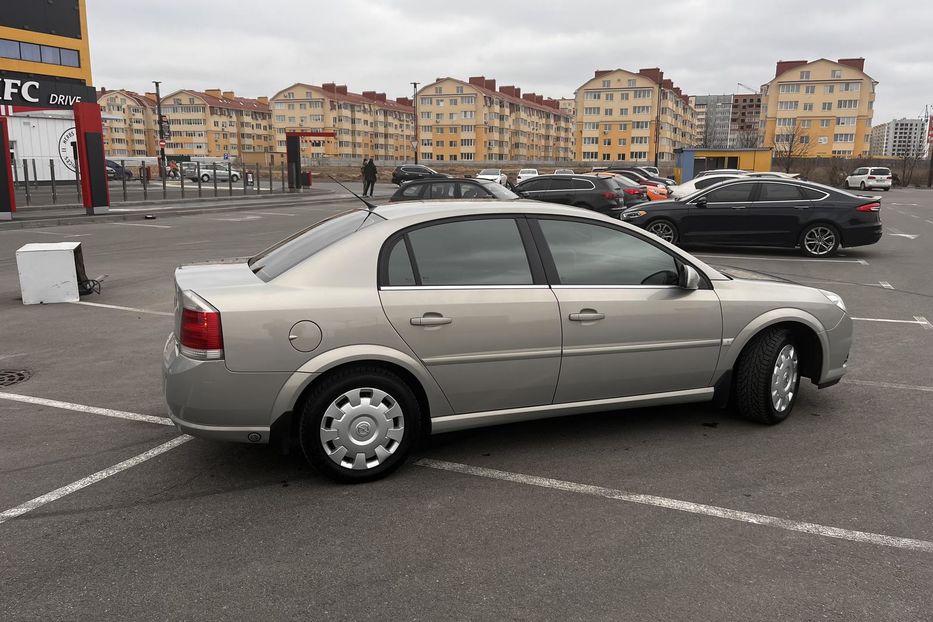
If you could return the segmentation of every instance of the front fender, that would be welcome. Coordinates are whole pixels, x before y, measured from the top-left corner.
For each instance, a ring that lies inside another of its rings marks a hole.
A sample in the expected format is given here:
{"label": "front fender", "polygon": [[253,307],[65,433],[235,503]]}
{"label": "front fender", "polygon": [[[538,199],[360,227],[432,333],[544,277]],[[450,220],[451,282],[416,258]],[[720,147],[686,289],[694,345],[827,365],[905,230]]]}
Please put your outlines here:
{"label": "front fender", "polygon": [[293,373],[283,385],[275,399],[271,413],[271,422],[275,421],[284,414],[293,410],[305,389],[320,375],[330,370],[347,363],[366,361],[379,361],[398,365],[413,375],[420,384],[427,398],[431,418],[453,414],[450,404],[437,383],[420,361],[405,353],[392,348],[376,345],[350,345],[327,351],[309,360]]}

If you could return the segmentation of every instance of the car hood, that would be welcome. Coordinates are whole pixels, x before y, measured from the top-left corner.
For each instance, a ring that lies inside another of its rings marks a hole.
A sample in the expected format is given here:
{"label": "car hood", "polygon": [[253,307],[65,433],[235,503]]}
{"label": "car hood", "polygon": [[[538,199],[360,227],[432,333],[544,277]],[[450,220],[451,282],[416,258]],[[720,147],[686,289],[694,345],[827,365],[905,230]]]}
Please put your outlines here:
{"label": "car hood", "polygon": [[756,281],[767,281],[798,284],[793,281],[782,277],[770,274],[727,265],[717,264],[709,264],[721,273],[733,279]]}

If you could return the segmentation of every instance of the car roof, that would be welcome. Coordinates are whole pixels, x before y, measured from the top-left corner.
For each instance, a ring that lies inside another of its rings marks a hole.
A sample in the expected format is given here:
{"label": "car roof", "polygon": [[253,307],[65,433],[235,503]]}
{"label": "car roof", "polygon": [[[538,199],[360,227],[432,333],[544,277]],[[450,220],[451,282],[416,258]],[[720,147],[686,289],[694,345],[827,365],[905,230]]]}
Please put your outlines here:
{"label": "car roof", "polygon": [[488,179],[476,178],[454,177],[447,178],[434,178],[418,179],[409,181],[404,184],[406,187],[424,184],[432,184],[456,182],[468,182],[482,184],[490,184],[495,183]]}

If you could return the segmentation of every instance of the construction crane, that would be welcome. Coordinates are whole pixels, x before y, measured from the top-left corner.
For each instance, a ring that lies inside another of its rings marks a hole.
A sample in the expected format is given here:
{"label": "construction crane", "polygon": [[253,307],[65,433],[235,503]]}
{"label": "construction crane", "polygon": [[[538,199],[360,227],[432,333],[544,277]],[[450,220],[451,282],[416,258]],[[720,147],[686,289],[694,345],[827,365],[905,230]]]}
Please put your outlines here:
{"label": "construction crane", "polygon": [[740,82],[739,83],[738,81],[737,86],[741,87],[750,91],[753,93],[757,94],[759,93],[758,89],[755,89],[751,87]]}

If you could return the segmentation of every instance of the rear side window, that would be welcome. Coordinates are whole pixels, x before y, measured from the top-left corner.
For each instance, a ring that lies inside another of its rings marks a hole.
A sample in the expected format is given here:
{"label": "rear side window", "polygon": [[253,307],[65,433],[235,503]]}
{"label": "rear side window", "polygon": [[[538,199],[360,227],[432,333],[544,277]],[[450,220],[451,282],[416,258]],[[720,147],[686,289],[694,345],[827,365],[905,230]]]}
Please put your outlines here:
{"label": "rear side window", "polygon": [[488,198],[490,195],[482,188],[477,185],[469,183],[460,184],[460,196],[464,199],[469,199]]}
{"label": "rear side window", "polygon": [[797,187],[789,184],[771,183],[762,183],[758,201],[797,201],[801,199],[801,195]]}
{"label": "rear side window", "polygon": [[577,190],[591,190],[595,188],[595,186],[592,182],[588,180],[578,179],[572,179],[572,189]]}
{"label": "rear side window", "polygon": [[452,183],[432,183],[430,186],[430,198],[435,199],[452,199],[456,198],[456,185]]}
{"label": "rear side window", "polygon": [[550,190],[558,190],[560,191],[569,190],[573,187],[573,180],[566,178],[552,178],[550,184]]}
{"label": "rear side window", "polygon": [[524,192],[537,191],[543,191],[548,190],[551,186],[552,180],[548,178],[542,179],[533,179],[523,183],[520,185],[519,189]]}
{"label": "rear side window", "polygon": [[726,202],[740,202],[750,200],[754,184],[750,183],[743,183],[726,186],[712,191],[705,196],[708,202],[713,203]]}
{"label": "rear side window", "polygon": [[406,244],[404,238],[400,238],[396,243],[389,255],[387,268],[388,278],[388,284],[396,286],[414,286],[416,283]]}
{"label": "rear side window", "polygon": [[890,170],[887,168],[872,168],[870,174],[877,175],[886,176],[891,174]]}
{"label": "rear side window", "polygon": [[412,198],[419,197],[424,187],[424,184],[411,184],[403,187],[402,194],[403,197]]}
{"label": "rear side window", "polygon": [[[415,285],[428,286],[533,285],[532,274],[517,223],[511,218],[491,219],[447,222],[415,229],[406,234],[414,257],[414,266],[410,266]],[[392,248],[387,261],[388,286],[404,285],[408,273],[404,265],[404,238]]]}
{"label": "rear side window", "polygon": [[323,249],[365,227],[386,220],[372,211],[364,210],[355,210],[333,216],[308,227],[268,248],[249,260],[248,264],[254,273],[264,281],[270,281]]}
{"label": "rear side window", "polygon": [[811,200],[819,200],[824,198],[829,194],[816,189],[805,187],[801,187],[800,189],[806,199]]}
{"label": "rear side window", "polygon": [[703,189],[721,182],[725,180],[722,178],[718,178],[710,176],[705,176],[695,183],[695,188],[699,189]]}

